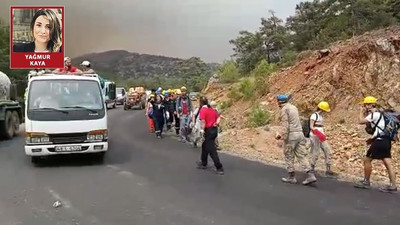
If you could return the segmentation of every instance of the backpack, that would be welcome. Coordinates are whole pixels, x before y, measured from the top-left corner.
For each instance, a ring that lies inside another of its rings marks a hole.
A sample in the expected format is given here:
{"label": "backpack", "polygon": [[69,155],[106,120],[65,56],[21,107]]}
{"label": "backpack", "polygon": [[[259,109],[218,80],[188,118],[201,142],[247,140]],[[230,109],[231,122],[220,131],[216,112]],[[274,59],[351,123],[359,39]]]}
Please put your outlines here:
{"label": "backpack", "polygon": [[[309,138],[310,137],[311,129],[311,121],[310,117],[306,118],[303,117],[301,120],[302,128],[303,133],[306,138]],[[314,113],[316,114],[316,120],[318,120],[318,113]],[[315,126],[315,121],[314,124]]]}
{"label": "backpack", "polygon": [[383,135],[379,135],[376,137],[382,137],[387,138],[392,141],[399,141],[398,134],[398,130],[400,127],[400,122],[399,117],[400,119],[400,113],[394,110],[384,110],[380,112],[381,114],[380,119],[379,117],[378,123],[383,117],[385,124],[384,129],[382,129],[375,124],[374,123],[375,126],[373,130],[375,131],[376,128],[380,129],[384,134]]}

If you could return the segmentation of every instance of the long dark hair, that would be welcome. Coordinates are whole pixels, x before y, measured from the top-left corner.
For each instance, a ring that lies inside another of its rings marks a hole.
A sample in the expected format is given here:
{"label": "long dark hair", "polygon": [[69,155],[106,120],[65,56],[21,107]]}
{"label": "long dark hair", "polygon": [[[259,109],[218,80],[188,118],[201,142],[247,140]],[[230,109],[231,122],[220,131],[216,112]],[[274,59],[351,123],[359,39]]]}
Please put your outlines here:
{"label": "long dark hair", "polygon": [[61,22],[53,10],[49,9],[39,9],[34,16],[31,21],[30,28],[31,28],[32,36],[34,37],[33,31],[36,20],[39,16],[46,16],[48,20],[49,18],[50,28],[49,34],[50,36],[50,40],[47,45],[47,49],[51,52],[56,52],[61,47],[62,43],[62,39]]}
{"label": "long dark hair", "polygon": [[208,102],[208,100],[205,96],[201,96],[199,100],[200,104],[200,107],[204,107],[202,106],[207,105],[208,108],[212,108],[211,107]]}

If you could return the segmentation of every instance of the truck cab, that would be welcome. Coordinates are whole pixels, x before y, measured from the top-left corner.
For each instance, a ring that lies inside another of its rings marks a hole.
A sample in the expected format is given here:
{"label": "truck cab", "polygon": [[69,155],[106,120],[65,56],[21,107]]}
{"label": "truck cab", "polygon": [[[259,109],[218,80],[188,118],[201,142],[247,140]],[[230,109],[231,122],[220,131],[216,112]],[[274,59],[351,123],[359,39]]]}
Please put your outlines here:
{"label": "truck cab", "polygon": [[105,153],[108,149],[108,139],[107,112],[103,94],[98,77],[91,75],[84,75],[80,76],[72,75],[62,75],[46,74],[39,76],[31,77],[28,82],[25,112],[25,126],[26,136],[25,151],[26,155],[31,156],[33,163],[37,163],[41,156],[68,154],[95,153],[102,159]]}

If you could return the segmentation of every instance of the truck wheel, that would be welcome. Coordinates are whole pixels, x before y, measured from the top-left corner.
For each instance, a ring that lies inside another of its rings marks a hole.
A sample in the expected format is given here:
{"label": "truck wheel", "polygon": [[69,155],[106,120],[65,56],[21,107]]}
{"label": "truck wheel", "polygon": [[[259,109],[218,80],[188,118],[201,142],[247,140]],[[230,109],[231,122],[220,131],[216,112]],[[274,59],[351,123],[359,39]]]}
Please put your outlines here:
{"label": "truck wheel", "polygon": [[13,116],[11,111],[6,111],[5,118],[5,120],[1,122],[0,127],[0,132],[1,136],[7,138],[5,139],[9,139],[13,137],[14,133],[14,126],[15,128]]}
{"label": "truck wheel", "polygon": [[20,120],[19,115],[17,111],[15,111],[11,114],[13,115],[14,123],[14,136],[17,136],[18,135],[20,126],[19,127],[20,123]]}

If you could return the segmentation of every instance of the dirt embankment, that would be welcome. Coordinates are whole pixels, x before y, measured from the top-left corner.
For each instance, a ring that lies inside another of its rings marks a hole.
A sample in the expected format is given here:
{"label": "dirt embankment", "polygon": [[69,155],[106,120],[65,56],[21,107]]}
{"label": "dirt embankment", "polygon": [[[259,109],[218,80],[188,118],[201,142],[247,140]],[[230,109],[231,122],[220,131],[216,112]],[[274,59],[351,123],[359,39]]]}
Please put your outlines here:
{"label": "dirt embankment", "polygon": [[[291,93],[293,98],[292,102],[297,106],[303,115],[309,115],[319,101],[324,100],[330,103],[332,111],[326,118],[327,137],[332,149],[333,169],[343,176],[362,176],[362,157],[365,153],[367,147],[364,140],[369,136],[364,132],[364,127],[357,125],[360,103],[365,95],[372,95],[378,98],[381,105],[400,110],[400,27],[392,27],[382,30],[374,31],[355,38],[333,44],[326,50],[304,53],[300,55],[299,59],[295,65],[272,74],[266,82],[270,88],[270,92],[259,98],[261,105],[276,113],[277,109],[274,96],[279,93]],[[235,102],[224,112],[225,122],[220,141],[225,151],[251,159],[265,162],[282,164],[283,154],[273,137],[277,128],[274,120],[267,129],[263,128],[251,129],[245,127],[246,119],[252,103],[240,100]],[[221,84],[214,77],[205,91],[207,96],[220,102],[226,101],[230,86]],[[387,174],[380,161],[374,162],[373,179],[378,180],[387,180]],[[392,154],[397,174],[398,181],[400,185],[400,144],[394,144]],[[321,151],[318,168],[324,170],[323,155]]]}

